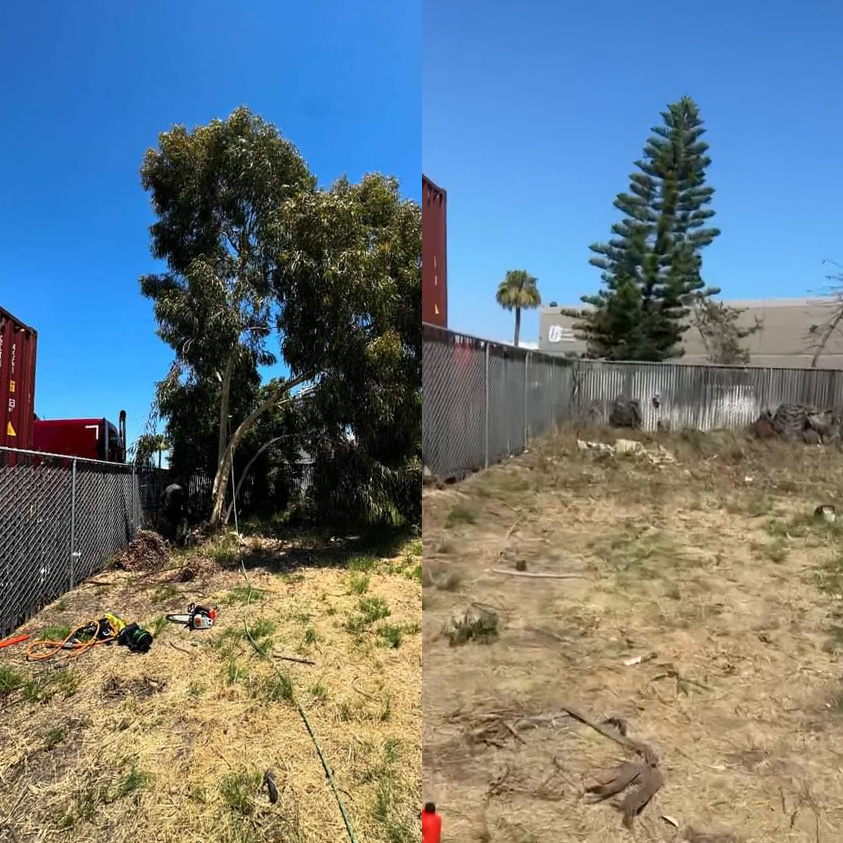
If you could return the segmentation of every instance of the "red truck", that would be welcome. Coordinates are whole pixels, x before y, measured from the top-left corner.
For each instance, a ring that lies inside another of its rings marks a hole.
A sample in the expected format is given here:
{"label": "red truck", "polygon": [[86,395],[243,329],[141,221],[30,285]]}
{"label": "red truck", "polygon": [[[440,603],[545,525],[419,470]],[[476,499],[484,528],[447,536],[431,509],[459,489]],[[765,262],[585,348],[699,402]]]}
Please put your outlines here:
{"label": "red truck", "polygon": [[37,332],[0,307],[0,447],[43,452],[120,463],[126,461],[126,413],[121,410],[118,427],[103,418],[46,420],[38,418],[34,413]]}

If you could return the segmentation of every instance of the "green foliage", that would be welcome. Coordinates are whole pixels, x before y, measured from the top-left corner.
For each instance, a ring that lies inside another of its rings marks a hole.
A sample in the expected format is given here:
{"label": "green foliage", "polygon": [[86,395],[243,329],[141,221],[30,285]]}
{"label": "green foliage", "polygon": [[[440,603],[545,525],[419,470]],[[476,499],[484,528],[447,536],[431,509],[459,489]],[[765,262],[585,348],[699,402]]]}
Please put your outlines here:
{"label": "green foliage", "polygon": [[[167,262],[167,272],[141,278],[141,293],[153,301],[159,335],[176,353],[172,371],[158,384],[156,410],[165,420],[173,470],[183,476],[201,469],[215,476],[216,512],[221,514],[235,448],[235,478],[248,467],[252,476],[243,490],[247,510],[267,516],[292,504],[302,449],[316,457],[310,503],[313,514],[341,522],[400,523],[420,520],[421,376],[421,212],[417,203],[401,199],[397,180],[373,174],[354,185],[343,179],[323,191],[294,147],[272,126],[242,107],[229,117],[189,131],[182,125],[160,135],[158,148],[148,151],[140,173],[157,218],[150,230],[153,256]],[[282,402],[294,384],[311,384],[311,401]],[[283,363],[284,375],[261,386],[260,367]]]}
{"label": "green foliage", "polygon": [[10,666],[5,664],[0,663],[0,698],[7,696],[17,690],[24,685],[25,679],[22,674]]}
{"label": "green foliage", "polygon": [[733,307],[705,296],[695,296],[691,303],[691,320],[699,332],[706,350],[706,356],[709,362],[716,365],[747,365],[750,361],[750,353],[743,341],[762,329],[763,323],[757,316],[750,325],[741,324],[741,317],[745,310]]}
{"label": "green foliage", "polygon": [[690,302],[718,293],[703,282],[701,250],[712,243],[720,231],[707,225],[715,212],[709,208],[715,190],[706,184],[706,171],[712,160],[707,156],[708,144],[701,139],[705,131],[698,107],[691,98],[685,97],[662,113],[663,125],[655,126],[630,179],[629,193],[620,193],[613,203],[624,217],[612,226],[612,240],[590,246],[595,255],[589,261],[602,271],[603,288],[595,294],[581,298],[589,309],[572,314],[577,318],[576,330],[587,342],[590,356],[610,359],[662,361],[682,355],[682,334],[687,330]]}
{"label": "green foliage", "polygon": [[515,311],[515,322],[514,345],[518,347],[520,338],[521,309],[535,309],[541,305],[541,298],[537,286],[537,279],[529,274],[526,270],[508,270],[505,278],[499,285],[496,294],[496,302],[507,311]]}

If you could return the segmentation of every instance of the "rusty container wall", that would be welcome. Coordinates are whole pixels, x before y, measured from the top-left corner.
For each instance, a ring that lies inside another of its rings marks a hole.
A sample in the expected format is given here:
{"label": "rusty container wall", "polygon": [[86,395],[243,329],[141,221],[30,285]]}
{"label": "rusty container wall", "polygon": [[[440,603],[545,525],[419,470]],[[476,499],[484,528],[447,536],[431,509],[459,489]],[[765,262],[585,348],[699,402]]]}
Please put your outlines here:
{"label": "rusty container wall", "polygon": [[447,201],[446,192],[437,186],[423,175],[422,207],[423,219],[422,276],[422,321],[444,328],[448,326],[447,313],[447,228],[446,211]]}
{"label": "rusty container wall", "polygon": [[22,323],[0,307],[0,446],[13,448],[32,449],[33,441],[37,332]]}

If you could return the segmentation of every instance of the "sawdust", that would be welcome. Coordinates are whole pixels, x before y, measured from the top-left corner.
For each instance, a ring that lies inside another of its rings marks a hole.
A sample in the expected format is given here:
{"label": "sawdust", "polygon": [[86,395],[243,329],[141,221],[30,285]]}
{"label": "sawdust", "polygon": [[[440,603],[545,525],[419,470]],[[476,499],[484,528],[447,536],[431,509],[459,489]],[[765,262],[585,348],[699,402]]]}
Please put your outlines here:
{"label": "sawdust", "polygon": [[[359,840],[408,843],[419,836],[421,682],[420,541],[407,544],[396,555],[378,556],[339,541],[328,544],[250,541],[246,560],[254,599],[248,626],[266,647],[314,663],[278,662],[287,681],[280,684],[243,635],[243,612],[248,589],[223,546],[201,549],[205,557],[220,560],[205,582],[172,583],[169,570],[152,576],[116,571],[108,588],[84,584],[26,624],[33,633],[47,625],[74,624],[110,609],[157,632],[149,654],[135,656],[122,647],[102,647],[68,663],[27,664],[20,646],[0,653],[0,669],[16,670],[28,683],[0,701],[0,826],[10,822],[21,841],[168,843],[198,839],[226,843],[316,843],[345,840],[345,829],[316,752],[289,694],[303,706],[333,772]],[[183,611],[191,601],[216,603],[222,612],[214,629],[192,632],[162,620],[166,612]],[[368,626],[359,622],[360,582],[366,577],[368,605],[388,608],[389,616]],[[278,802],[271,803],[262,777],[272,769]],[[37,701],[33,688],[44,692]]]}
{"label": "sawdust", "polygon": [[[577,447],[577,440],[613,442],[606,432],[578,430],[535,444],[530,454],[476,475],[461,485],[424,492],[424,549],[459,585],[443,590],[429,577],[424,592],[424,790],[443,815],[449,841],[522,841],[707,840],[754,842],[837,840],[843,836],[843,686],[838,660],[843,638],[843,526],[812,517],[817,500],[841,503],[843,456],[779,442],[757,442],[737,434],[634,435],[650,453],[667,449],[676,460],[653,466],[648,460]],[[566,717],[542,722],[565,701],[575,704],[599,721],[617,717],[636,737],[658,749],[665,783],[626,833],[618,812],[583,799],[597,772],[629,761],[616,746]],[[495,606],[505,620],[497,640],[485,646],[451,647],[441,631],[448,618],[472,600]],[[567,579],[498,577],[490,573],[515,518],[521,523],[509,543],[513,557],[527,560],[528,569],[580,576]]]}

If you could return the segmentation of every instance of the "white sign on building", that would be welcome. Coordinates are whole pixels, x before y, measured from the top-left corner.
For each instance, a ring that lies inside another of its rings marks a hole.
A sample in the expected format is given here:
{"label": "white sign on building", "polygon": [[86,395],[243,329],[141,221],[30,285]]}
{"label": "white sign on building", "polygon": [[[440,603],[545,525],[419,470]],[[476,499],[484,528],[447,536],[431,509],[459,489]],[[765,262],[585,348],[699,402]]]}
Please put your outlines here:
{"label": "white sign on building", "polygon": [[565,327],[558,325],[551,325],[548,334],[548,340],[550,343],[569,342],[575,341],[575,337],[573,329],[569,327]]}

